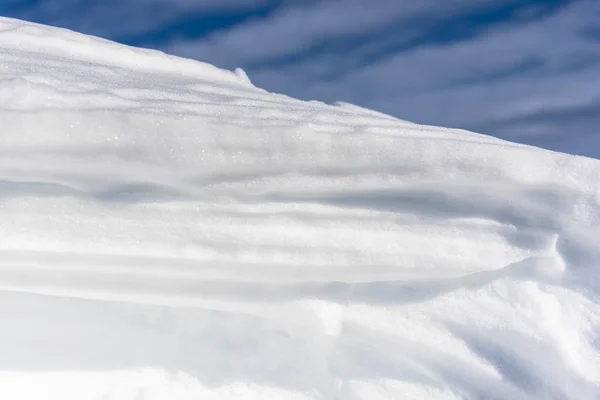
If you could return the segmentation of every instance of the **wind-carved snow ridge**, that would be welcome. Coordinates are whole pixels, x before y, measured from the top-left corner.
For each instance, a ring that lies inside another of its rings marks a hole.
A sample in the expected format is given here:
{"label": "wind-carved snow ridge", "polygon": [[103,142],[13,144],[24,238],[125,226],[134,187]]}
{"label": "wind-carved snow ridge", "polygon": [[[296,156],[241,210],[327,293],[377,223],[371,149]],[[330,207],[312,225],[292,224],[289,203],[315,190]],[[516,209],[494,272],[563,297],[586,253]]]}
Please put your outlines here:
{"label": "wind-carved snow ridge", "polygon": [[600,162],[519,145],[468,132],[417,125],[346,104],[332,106],[270,94],[251,85],[244,73],[222,71],[208,65],[127,47],[67,31],[0,18],[0,399],[33,399],[598,399],[600,395],[600,271]]}

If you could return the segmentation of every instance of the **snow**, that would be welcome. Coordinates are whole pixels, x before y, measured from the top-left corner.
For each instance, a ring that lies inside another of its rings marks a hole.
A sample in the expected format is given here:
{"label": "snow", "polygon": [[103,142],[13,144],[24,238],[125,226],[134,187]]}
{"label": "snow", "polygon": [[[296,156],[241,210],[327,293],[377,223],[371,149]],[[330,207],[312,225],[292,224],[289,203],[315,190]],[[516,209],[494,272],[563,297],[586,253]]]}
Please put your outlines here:
{"label": "snow", "polygon": [[528,147],[469,132],[418,125],[344,103],[333,105],[300,101],[256,89],[243,71],[227,72],[202,63],[121,45],[59,29],[0,17],[0,398],[15,399],[492,399],[600,399],[600,161]]}

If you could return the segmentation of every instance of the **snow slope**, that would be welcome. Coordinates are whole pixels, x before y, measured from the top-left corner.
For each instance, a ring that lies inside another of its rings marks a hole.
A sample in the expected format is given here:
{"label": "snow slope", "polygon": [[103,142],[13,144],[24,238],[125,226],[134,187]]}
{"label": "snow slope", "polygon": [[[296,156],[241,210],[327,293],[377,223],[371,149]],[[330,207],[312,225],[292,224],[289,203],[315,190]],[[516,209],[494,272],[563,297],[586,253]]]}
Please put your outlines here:
{"label": "snow slope", "polygon": [[417,125],[353,106],[302,102],[254,88],[241,70],[234,73],[152,51],[135,49],[63,30],[1,18],[0,31],[0,399],[579,399],[600,399],[600,161],[519,145],[468,132]]}

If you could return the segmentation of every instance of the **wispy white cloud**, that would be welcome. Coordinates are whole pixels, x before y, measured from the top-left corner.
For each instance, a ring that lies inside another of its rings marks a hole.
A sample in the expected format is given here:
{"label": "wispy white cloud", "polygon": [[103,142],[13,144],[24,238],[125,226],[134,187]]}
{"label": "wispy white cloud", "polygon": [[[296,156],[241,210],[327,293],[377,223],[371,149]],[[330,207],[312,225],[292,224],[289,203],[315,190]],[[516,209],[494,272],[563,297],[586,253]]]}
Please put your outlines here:
{"label": "wispy white cloud", "polygon": [[167,49],[173,53],[196,58],[200,57],[221,64],[268,62],[275,58],[290,56],[309,50],[313,47],[332,41],[344,42],[371,35],[381,35],[387,31],[398,40],[407,41],[417,36],[433,24],[455,16],[510,4],[514,4],[516,0],[458,0],[450,1],[424,0],[400,3],[396,0],[381,0],[373,2],[361,0],[323,0],[315,3],[283,8],[267,18],[254,20],[226,30],[215,33],[199,41],[179,40],[172,41]]}
{"label": "wispy white cloud", "polygon": [[[377,106],[395,114],[402,113],[402,108],[387,99],[405,97],[413,98],[404,105],[413,114],[430,112],[425,105],[413,104],[416,98],[440,96],[442,102],[449,103],[442,108],[446,110],[445,122],[452,124],[462,124],[522,115],[553,106],[568,107],[597,100],[600,93],[600,85],[589,84],[593,82],[600,82],[600,42],[585,39],[580,32],[583,27],[599,23],[583,3],[577,3],[550,17],[534,23],[494,30],[468,41],[436,46],[430,46],[400,53],[375,64],[359,69],[331,82],[317,82],[308,89],[320,97],[326,96],[345,97],[352,92],[352,87],[361,87],[361,96]],[[474,113],[470,110],[487,98],[492,100],[487,109]]]}

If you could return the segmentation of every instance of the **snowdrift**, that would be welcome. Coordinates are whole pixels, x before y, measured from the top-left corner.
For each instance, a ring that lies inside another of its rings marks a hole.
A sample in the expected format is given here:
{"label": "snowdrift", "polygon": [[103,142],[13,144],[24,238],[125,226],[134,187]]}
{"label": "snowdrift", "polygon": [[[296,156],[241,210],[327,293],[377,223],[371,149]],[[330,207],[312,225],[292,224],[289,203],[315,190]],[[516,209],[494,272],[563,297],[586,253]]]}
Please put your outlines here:
{"label": "snowdrift", "polygon": [[255,88],[241,70],[235,73],[156,52],[136,49],[58,29],[1,18],[0,31],[0,398],[5,399],[572,399],[600,399],[600,161],[524,146],[469,132],[417,125],[353,106],[303,102]]}

